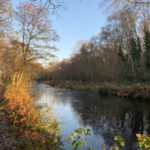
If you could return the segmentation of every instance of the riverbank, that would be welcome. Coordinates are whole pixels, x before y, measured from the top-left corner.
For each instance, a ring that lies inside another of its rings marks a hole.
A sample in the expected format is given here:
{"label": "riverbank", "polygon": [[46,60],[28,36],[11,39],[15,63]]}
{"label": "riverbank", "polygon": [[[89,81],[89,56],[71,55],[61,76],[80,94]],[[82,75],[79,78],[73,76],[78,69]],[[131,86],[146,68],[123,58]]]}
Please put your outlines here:
{"label": "riverbank", "polygon": [[[11,86],[11,92],[9,88],[9,90],[4,87],[0,86],[0,98],[1,96],[0,103],[0,131],[1,135],[0,144],[0,150],[7,149],[18,150],[22,149],[26,150],[35,149],[41,150],[45,149],[59,149],[60,145],[60,133],[57,120],[56,121],[53,115],[49,116],[47,116],[40,111],[41,107],[41,106],[36,105],[33,101],[32,97],[25,97],[19,93],[20,91],[16,92],[14,87],[13,91]],[[11,99],[7,99],[6,96],[7,93],[11,94]],[[15,97],[17,93],[19,95],[19,97]]]}
{"label": "riverbank", "polygon": [[52,86],[61,88],[76,89],[74,90],[89,91],[96,92],[102,95],[109,95],[121,97],[136,99],[143,100],[150,100],[150,85],[148,84],[139,84],[141,83],[126,85],[107,83],[91,83],[75,81],[44,81],[44,83],[45,83]]}
{"label": "riverbank", "polygon": [[19,149],[16,147],[21,144],[18,143],[18,140],[16,138],[16,133],[11,131],[11,127],[10,129],[11,124],[10,124],[9,120],[6,115],[2,109],[2,100],[0,103],[0,131],[1,135],[0,142],[0,150],[9,149],[15,150]]}
{"label": "riverbank", "polygon": [[11,126],[10,121],[7,116],[4,110],[4,98],[3,94],[4,94],[5,87],[1,82],[0,85],[0,131],[1,135],[0,142],[0,150],[7,149],[11,149],[16,150],[17,148],[18,150],[17,145],[21,145],[19,144],[18,143],[18,142],[16,138],[16,133],[11,131],[11,127],[9,126]]}

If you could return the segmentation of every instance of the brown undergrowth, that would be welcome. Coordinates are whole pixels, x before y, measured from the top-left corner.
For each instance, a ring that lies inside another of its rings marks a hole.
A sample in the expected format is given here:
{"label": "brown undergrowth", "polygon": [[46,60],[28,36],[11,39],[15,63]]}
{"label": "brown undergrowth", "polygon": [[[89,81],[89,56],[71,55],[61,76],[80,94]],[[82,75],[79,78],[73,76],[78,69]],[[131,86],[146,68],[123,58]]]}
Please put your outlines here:
{"label": "brown undergrowth", "polygon": [[141,100],[150,100],[150,85],[149,83],[145,84],[139,83],[130,84],[112,83],[105,82],[101,83],[92,83],[88,82],[72,81],[55,81],[51,80],[53,81],[44,81],[44,83],[45,83],[52,86],[56,87],[72,89],[84,91],[88,91],[97,92],[102,95],[111,95],[115,96],[128,98]]}
{"label": "brown undergrowth", "polygon": [[17,86],[12,84],[11,84],[7,86],[4,94],[3,111],[7,117],[9,121],[10,125],[10,129],[12,133],[13,132],[17,134],[17,138],[19,145],[17,146],[19,150],[20,149],[30,150],[34,149],[38,150],[42,149],[43,150],[60,149],[60,133],[58,127],[58,123],[53,115],[49,116],[43,115],[36,105],[35,104],[32,98],[29,93],[29,88],[26,87],[28,86],[22,85]]}

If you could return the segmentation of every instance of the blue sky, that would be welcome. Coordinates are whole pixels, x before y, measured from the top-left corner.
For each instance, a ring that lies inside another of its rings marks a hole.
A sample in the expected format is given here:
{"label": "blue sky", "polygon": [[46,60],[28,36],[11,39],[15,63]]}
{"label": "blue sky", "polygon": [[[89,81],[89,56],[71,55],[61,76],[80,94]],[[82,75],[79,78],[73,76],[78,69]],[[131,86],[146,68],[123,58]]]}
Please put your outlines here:
{"label": "blue sky", "polygon": [[[64,58],[68,58],[70,57],[77,42],[81,40],[87,40],[91,38],[93,36],[99,33],[101,28],[105,23],[105,17],[106,19],[104,12],[99,7],[99,0],[64,0],[64,3],[68,10],[64,11],[59,11],[59,17],[55,16],[51,16],[53,27],[57,32],[60,38],[59,42],[56,42],[55,44],[59,50],[56,54],[58,59],[58,60],[62,60]],[[18,0],[14,0],[15,5]]]}
{"label": "blue sky", "polygon": [[68,10],[62,13],[61,11],[60,15],[61,15],[58,19],[55,15],[52,20],[53,24],[53,25],[60,37],[60,41],[57,44],[58,49],[59,47],[59,52],[58,50],[57,55],[58,59],[69,58],[70,54],[71,55],[76,44],[79,40],[87,40],[91,38],[93,36],[99,33],[101,28],[105,23],[105,18],[106,18],[104,13],[103,10],[100,10],[99,5],[99,0],[65,0],[65,6],[66,4]]}

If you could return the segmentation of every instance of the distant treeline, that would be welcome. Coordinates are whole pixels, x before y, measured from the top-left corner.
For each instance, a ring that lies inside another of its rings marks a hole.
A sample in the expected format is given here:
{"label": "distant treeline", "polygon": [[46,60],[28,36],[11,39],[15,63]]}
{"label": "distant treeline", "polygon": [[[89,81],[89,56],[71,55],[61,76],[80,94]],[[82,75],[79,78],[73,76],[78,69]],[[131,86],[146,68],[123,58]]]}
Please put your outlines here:
{"label": "distant treeline", "polygon": [[109,82],[148,82],[150,79],[150,15],[149,10],[144,9],[143,13],[137,14],[134,10],[128,9],[124,9],[117,12],[113,13],[113,15],[109,16],[106,26],[102,28],[100,33],[97,36],[93,37],[88,41],[82,41],[77,44],[77,50],[71,58],[67,60],[63,60],[62,62],[56,62],[50,63],[48,67],[42,75],[41,73],[40,79],[45,80],[72,80],[94,82],[104,81]]}

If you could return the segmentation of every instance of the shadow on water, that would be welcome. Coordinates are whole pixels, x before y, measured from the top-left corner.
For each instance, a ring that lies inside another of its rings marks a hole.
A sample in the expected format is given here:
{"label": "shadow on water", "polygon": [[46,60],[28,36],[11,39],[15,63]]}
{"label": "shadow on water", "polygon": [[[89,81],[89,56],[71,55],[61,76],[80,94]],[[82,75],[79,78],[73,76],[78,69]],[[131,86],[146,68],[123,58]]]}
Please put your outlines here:
{"label": "shadow on water", "polygon": [[[51,106],[54,110],[54,112],[59,121],[68,123],[60,125],[61,130],[63,135],[63,139],[70,135],[76,128],[81,127],[90,128],[92,132],[92,136],[90,137],[89,142],[91,146],[95,147],[95,149],[102,149],[103,144],[106,143],[108,150],[113,142],[113,137],[116,135],[121,135],[126,141],[126,145],[127,145],[125,149],[136,149],[136,140],[135,133],[146,133],[150,134],[150,103],[144,102],[134,101],[116,97],[103,97],[98,95],[98,94],[65,89],[53,88],[47,85],[41,84],[37,84],[34,89],[34,94],[40,103],[45,103]],[[65,147],[67,149],[72,149],[66,142]]]}

